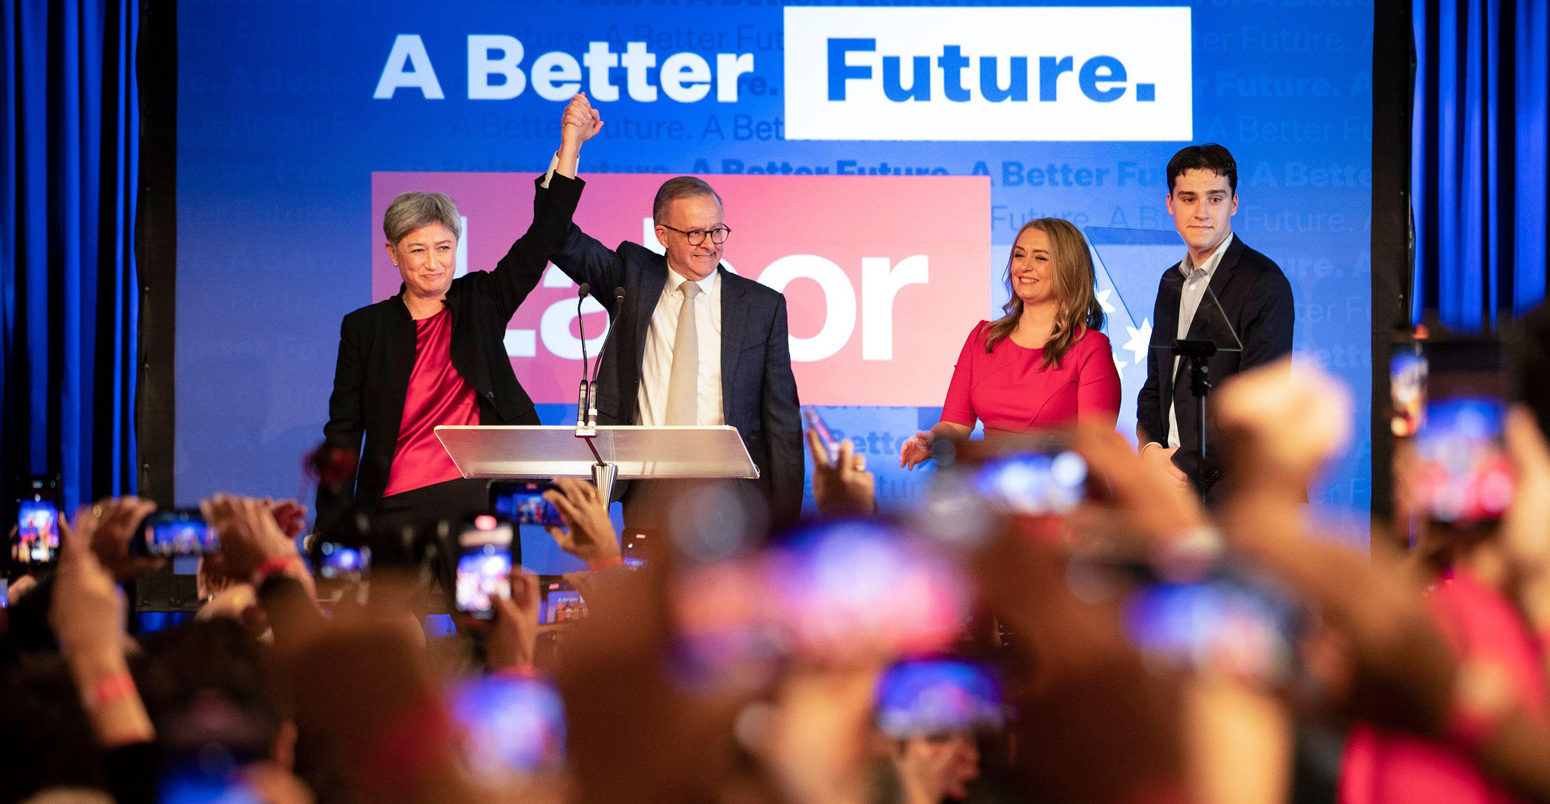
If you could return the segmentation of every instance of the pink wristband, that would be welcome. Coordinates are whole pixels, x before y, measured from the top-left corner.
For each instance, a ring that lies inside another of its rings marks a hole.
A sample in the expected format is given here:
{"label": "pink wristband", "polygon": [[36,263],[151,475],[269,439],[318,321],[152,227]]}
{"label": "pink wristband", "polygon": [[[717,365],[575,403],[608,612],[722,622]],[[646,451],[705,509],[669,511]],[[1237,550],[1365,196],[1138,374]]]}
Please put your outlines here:
{"label": "pink wristband", "polygon": [[624,566],[623,560],[621,555],[616,554],[606,558],[591,562],[590,561],[588,566],[591,571],[599,571]]}
{"label": "pink wristband", "polygon": [[88,694],[88,703],[92,709],[100,709],[110,704],[135,694],[137,690],[131,674],[127,671],[121,671],[109,677],[96,682],[91,688]]}
{"label": "pink wristband", "polygon": [[260,565],[253,574],[253,586],[258,587],[273,574],[292,568],[299,557],[293,555],[289,556],[271,558]]}

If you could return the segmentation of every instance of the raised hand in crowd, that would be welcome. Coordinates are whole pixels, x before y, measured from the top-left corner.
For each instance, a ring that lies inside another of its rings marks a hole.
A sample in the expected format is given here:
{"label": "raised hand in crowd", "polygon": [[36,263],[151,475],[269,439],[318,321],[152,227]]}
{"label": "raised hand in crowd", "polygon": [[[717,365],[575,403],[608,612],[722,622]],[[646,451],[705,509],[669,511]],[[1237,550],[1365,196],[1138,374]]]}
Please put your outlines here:
{"label": "raised hand in crowd", "polygon": [[1287,584],[1321,612],[1323,623],[1348,643],[1357,688],[1351,700],[1327,702],[1355,716],[1422,733],[1438,733],[1444,724],[1457,666],[1445,640],[1421,604],[1415,580],[1338,545],[1312,538],[1302,505],[1302,491],[1321,466],[1338,452],[1349,433],[1350,399],[1342,387],[1316,367],[1306,365],[1290,370],[1280,362],[1236,376],[1218,395],[1217,422],[1229,440],[1235,478],[1233,492],[1223,506],[1221,521],[1229,545]]}
{"label": "raised hand in crowd", "polygon": [[132,496],[119,498],[105,498],[88,507],[83,506],[77,511],[76,528],[78,533],[89,535],[91,549],[101,564],[121,583],[156,569],[164,563],[164,559],[135,555],[130,545],[146,517],[156,510],[155,502]]}
{"label": "raised hand in crowd", "polygon": [[[126,654],[127,635],[124,628],[125,598],[111,575],[89,548],[92,532],[77,533],[61,520],[61,556],[53,584],[49,621],[89,714],[99,745],[109,749],[133,743],[149,742],[154,736],[154,729],[129,672]],[[95,519],[86,519],[86,528],[95,527]]]}
{"label": "raised hand in crowd", "polygon": [[[1208,804],[1243,804],[1283,801],[1292,763],[1291,718],[1286,706],[1254,679],[1212,656],[1179,684],[1181,738],[1184,746],[1184,782],[1192,800]],[[1192,490],[1164,467],[1132,452],[1123,438],[1106,429],[1079,428],[1072,443],[1096,475],[1105,479],[1113,494],[1109,505],[1102,507],[1107,517],[1093,517],[1095,506],[1087,506],[1076,520],[1105,534],[1121,530],[1141,539],[1154,566],[1180,580],[1192,577],[1214,564],[1222,555],[1224,540],[1209,520]]]}
{"label": "raised hand in crowd", "polygon": [[876,513],[878,508],[875,492],[875,476],[867,470],[865,456],[855,453],[853,440],[845,439],[838,444],[838,456],[831,467],[829,457],[816,431],[809,429],[806,434],[808,449],[813,460],[812,489],[816,506],[820,515],[825,517],[866,516]]}
{"label": "raised hand in crowd", "polygon": [[[321,622],[315,583],[292,538],[287,537],[265,501],[225,495],[217,495],[201,503],[201,509],[207,521],[221,536],[221,553],[207,559],[214,572],[225,574],[252,588],[260,597],[264,617],[259,618],[250,613],[239,612],[239,619],[254,629],[266,624],[274,629],[276,638],[294,642],[310,635]],[[290,580],[291,586],[280,585],[266,594],[265,581],[275,577]]]}
{"label": "raised hand in crowd", "polygon": [[[1483,766],[1523,795],[1550,800],[1550,771],[1539,758],[1550,750],[1550,732],[1523,711],[1507,685],[1493,682],[1501,670],[1455,652],[1422,602],[1418,583],[1381,559],[1374,561],[1338,546],[1308,537],[1293,481],[1305,481],[1339,446],[1335,404],[1346,404],[1343,390],[1319,370],[1299,366],[1296,385],[1282,366],[1280,379],[1273,365],[1238,378],[1247,384],[1239,394],[1228,383],[1218,400],[1218,420],[1233,441],[1231,454],[1242,477],[1239,489],[1224,508],[1223,522],[1231,545],[1274,574],[1319,608],[1325,626],[1339,636],[1349,667],[1348,696],[1324,701],[1333,711],[1354,718],[1447,741],[1475,755]],[[1272,427],[1272,418],[1292,412],[1265,406],[1272,397],[1300,411],[1292,418]]]}
{"label": "raised hand in crowd", "polygon": [[1124,438],[1110,428],[1089,424],[1072,430],[1071,445],[1087,462],[1091,472],[1105,481],[1110,493],[1102,503],[1088,502],[1075,511],[1071,519],[1079,530],[1101,533],[1125,532],[1142,539],[1153,548],[1195,548],[1209,522],[1198,498],[1164,469],[1135,455]]}
{"label": "raised hand in crowd", "polygon": [[564,523],[564,527],[548,526],[546,530],[563,550],[587,562],[591,569],[601,569],[619,565],[621,561],[619,538],[608,515],[608,502],[590,482],[571,478],[555,478],[553,489],[544,492],[543,497],[555,506]]}
{"label": "raised hand in crowd", "polygon": [[201,503],[201,509],[208,522],[219,532],[222,544],[219,560],[220,569],[231,576],[256,582],[262,579],[254,577],[262,572],[282,571],[307,578],[304,582],[310,586],[310,577],[293,540],[285,534],[266,502],[250,498],[218,494]]}
{"label": "raised hand in crowd", "polygon": [[538,577],[517,567],[509,575],[510,597],[492,597],[495,618],[488,627],[487,664],[491,671],[520,671],[532,668],[535,663],[540,593]]}
{"label": "raised hand in crowd", "polygon": [[1248,469],[1247,483],[1239,484],[1245,493],[1275,492],[1300,498],[1319,470],[1344,449],[1351,437],[1353,409],[1351,397],[1343,386],[1312,362],[1300,363],[1285,357],[1270,366],[1242,374],[1222,386],[1217,399],[1217,423],[1246,454],[1234,460]]}
{"label": "raised hand in crowd", "polygon": [[294,499],[274,500],[266,497],[262,502],[288,538],[294,540],[300,536],[306,527],[307,508]]}
{"label": "raised hand in crowd", "polygon": [[1550,448],[1532,412],[1522,406],[1514,406],[1508,414],[1504,429],[1505,446],[1515,469],[1516,488],[1513,500],[1501,522],[1501,543],[1509,568],[1508,587],[1517,590],[1518,604],[1537,634],[1550,634]]}

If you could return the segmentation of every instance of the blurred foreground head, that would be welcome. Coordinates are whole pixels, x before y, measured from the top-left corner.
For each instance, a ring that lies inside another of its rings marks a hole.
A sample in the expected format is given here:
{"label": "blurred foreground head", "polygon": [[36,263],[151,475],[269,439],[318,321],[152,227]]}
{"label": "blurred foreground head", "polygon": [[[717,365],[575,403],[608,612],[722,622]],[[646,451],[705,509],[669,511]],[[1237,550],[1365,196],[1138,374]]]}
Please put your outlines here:
{"label": "blurred foreground head", "polygon": [[411,634],[395,623],[369,621],[331,626],[302,646],[287,661],[287,677],[292,691],[298,735],[298,772],[324,800],[422,802],[446,800],[459,793],[453,761],[450,720],[436,680],[425,666],[423,653]]}

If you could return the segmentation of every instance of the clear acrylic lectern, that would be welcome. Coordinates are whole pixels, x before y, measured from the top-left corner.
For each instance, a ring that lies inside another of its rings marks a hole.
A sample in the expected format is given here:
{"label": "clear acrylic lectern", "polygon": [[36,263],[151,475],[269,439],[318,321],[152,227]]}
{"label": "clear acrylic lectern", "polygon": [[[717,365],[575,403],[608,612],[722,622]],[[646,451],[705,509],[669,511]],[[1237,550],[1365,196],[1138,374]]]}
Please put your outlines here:
{"label": "clear acrylic lectern", "polygon": [[706,478],[729,479],[758,479],[759,472],[734,426],[602,426],[580,429],[574,426],[437,426],[434,431],[462,475],[467,478],[542,479],[557,477],[591,477],[603,494],[610,495],[615,478],[632,479]]}

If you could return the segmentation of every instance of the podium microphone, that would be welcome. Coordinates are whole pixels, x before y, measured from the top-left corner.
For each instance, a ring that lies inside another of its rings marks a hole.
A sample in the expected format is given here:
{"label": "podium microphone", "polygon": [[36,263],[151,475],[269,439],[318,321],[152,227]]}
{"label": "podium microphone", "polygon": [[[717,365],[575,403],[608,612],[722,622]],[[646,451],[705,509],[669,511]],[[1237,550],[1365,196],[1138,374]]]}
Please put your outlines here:
{"label": "podium microphone", "polygon": [[578,393],[577,428],[586,427],[588,409],[593,407],[592,394],[592,386],[589,380],[588,362],[583,318],[581,308],[590,290],[589,284],[584,282],[579,285],[578,292],[578,327],[580,331],[581,346],[583,363],[583,372]]}
{"label": "podium microphone", "polygon": [[587,415],[586,426],[595,428],[597,423],[596,392],[598,374],[600,370],[602,358],[613,338],[615,329],[613,323],[617,321],[625,299],[625,293],[623,287],[615,287],[615,304],[611,316],[609,330],[594,362],[590,386],[593,391]]}

